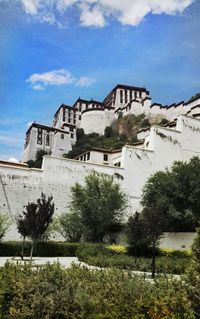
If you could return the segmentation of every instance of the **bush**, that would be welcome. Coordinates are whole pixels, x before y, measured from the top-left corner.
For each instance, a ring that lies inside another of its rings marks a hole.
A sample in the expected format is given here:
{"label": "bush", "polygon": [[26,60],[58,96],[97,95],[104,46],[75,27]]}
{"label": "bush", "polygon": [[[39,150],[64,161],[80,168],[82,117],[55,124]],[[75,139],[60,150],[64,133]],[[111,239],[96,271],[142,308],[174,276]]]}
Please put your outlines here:
{"label": "bush", "polygon": [[[71,257],[76,256],[76,250],[79,244],[77,243],[73,243],[55,242],[51,241],[53,242],[38,242],[38,243],[35,249],[34,256],[47,257]],[[6,242],[1,242],[0,245],[0,256],[20,256],[21,252],[22,242],[18,241],[10,241]],[[31,243],[29,242],[25,242],[24,255],[24,256],[28,256],[30,255]]]}
{"label": "bush", "polygon": [[157,280],[155,284],[150,283],[141,278],[136,277],[126,272],[107,270],[109,271],[89,270],[75,265],[68,269],[62,268],[59,264],[49,265],[33,270],[28,266],[22,267],[10,264],[6,264],[4,267],[0,268],[0,318],[5,319],[33,319],[37,318],[44,319],[73,319],[77,318],[84,319],[128,319],[132,318],[137,319],[195,319],[187,293],[186,289],[182,281],[171,280],[167,281],[167,279]]}
{"label": "bush", "polygon": [[[79,246],[76,252],[78,259],[90,265],[102,268],[115,268],[136,271],[151,272],[151,258],[146,257],[135,257],[127,255],[128,248],[124,246],[112,245],[107,246],[102,244],[90,244],[87,243],[79,245]],[[157,265],[156,269],[157,273],[174,274],[181,274],[185,272],[190,263],[190,256],[187,252],[169,250],[171,251],[161,251],[157,250],[158,257],[157,258]]]}

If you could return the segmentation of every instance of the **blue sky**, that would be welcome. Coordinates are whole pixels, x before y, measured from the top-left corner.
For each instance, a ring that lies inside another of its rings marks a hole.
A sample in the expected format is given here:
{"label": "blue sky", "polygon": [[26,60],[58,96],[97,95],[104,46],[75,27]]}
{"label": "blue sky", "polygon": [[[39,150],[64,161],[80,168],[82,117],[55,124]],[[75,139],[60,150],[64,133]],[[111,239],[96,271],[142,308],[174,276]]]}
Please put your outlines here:
{"label": "blue sky", "polygon": [[0,158],[7,159],[14,157],[20,160],[23,149],[23,144],[25,133],[30,122],[35,121],[49,125],[52,121],[54,113],[61,103],[72,105],[79,96],[88,99],[92,98],[102,100],[112,87],[119,83],[142,86],[150,90],[153,101],[167,104],[189,99],[191,95],[200,92],[200,1],[184,0],[55,0],[0,0],[0,109],[1,113],[0,122]]}

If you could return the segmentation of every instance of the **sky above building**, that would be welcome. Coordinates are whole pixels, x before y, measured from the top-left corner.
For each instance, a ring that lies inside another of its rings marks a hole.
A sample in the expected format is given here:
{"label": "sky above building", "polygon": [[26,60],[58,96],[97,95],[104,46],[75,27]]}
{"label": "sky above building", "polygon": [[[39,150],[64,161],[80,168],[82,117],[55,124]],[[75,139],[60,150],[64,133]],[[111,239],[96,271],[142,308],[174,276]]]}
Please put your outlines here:
{"label": "sky above building", "polygon": [[92,98],[101,101],[117,83],[139,86],[144,86],[149,90],[153,101],[168,104],[182,100],[188,100],[191,96],[200,91],[200,0],[195,0],[65,0],[0,0],[0,133],[0,158],[7,159],[14,157],[20,160],[23,149],[25,133],[31,122],[35,121],[47,125],[51,125],[54,114],[61,103],[72,105],[78,97],[88,99]]}

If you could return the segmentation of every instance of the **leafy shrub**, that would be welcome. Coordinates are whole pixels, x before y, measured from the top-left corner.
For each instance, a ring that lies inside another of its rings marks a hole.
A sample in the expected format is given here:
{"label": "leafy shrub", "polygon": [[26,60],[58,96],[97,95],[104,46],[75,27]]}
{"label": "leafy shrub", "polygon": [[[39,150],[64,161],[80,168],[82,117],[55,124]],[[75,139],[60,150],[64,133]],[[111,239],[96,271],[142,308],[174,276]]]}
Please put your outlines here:
{"label": "leafy shrub", "polygon": [[[71,256],[75,256],[75,253],[77,248],[79,244],[77,243],[73,243],[55,242],[51,241],[53,242],[38,242],[38,243],[35,249],[34,256],[52,257]],[[9,241],[7,242],[1,242],[0,245],[0,256],[19,256],[21,255],[21,251],[22,243],[19,241]],[[25,257],[30,255],[30,250],[31,246],[30,242],[25,242],[24,253]]]}
{"label": "leafy shrub", "polygon": [[[145,257],[135,257],[127,255],[127,249],[125,246],[111,245],[107,246],[102,244],[92,244],[87,243],[79,245],[79,246],[76,252],[78,259],[90,265],[102,268],[114,268],[130,270],[135,271],[142,271],[147,272],[151,271],[151,258]],[[160,254],[158,249],[157,265],[156,270],[159,273],[167,273],[180,274],[184,273],[189,265],[190,261],[190,256],[183,252],[179,251],[171,251],[167,253],[166,251],[161,253]]]}
{"label": "leafy shrub", "polygon": [[96,244],[88,243],[84,243],[79,245],[76,251],[76,255],[80,261],[86,261],[88,257],[95,257],[99,255],[109,256],[115,253],[110,250],[106,249],[106,246],[103,244]]}
{"label": "leafy shrub", "polygon": [[108,271],[90,270],[75,265],[68,269],[62,268],[59,264],[49,265],[33,270],[28,266],[22,267],[10,264],[6,264],[4,267],[0,268],[0,318],[5,319],[73,319],[77,318],[84,319],[131,319],[156,319],[160,318],[165,319],[195,319],[190,301],[188,300],[187,291],[182,281],[171,280],[167,281],[166,279],[158,280],[154,284],[125,272],[109,270]]}
{"label": "leafy shrub", "polygon": [[123,253],[123,254],[127,253],[127,247],[122,245],[115,245],[113,244],[106,247],[106,248],[117,253]]}

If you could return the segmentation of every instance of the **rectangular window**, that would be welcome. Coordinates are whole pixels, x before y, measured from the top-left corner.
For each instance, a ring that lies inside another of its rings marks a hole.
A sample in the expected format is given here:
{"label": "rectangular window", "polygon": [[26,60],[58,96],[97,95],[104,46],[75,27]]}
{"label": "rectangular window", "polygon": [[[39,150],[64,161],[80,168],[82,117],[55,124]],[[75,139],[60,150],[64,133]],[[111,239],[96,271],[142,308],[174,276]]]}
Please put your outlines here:
{"label": "rectangular window", "polygon": [[108,154],[104,154],[103,156],[103,160],[106,161],[108,161]]}
{"label": "rectangular window", "polygon": [[79,115],[79,120],[81,120],[81,115]]}
{"label": "rectangular window", "polygon": [[50,144],[50,137],[49,133],[47,133],[46,138],[46,146],[49,146]]}
{"label": "rectangular window", "polygon": [[42,128],[38,128],[37,139],[37,144],[40,144],[41,146],[42,142]]}
{"label": "rectangular window", "polygon": [[70,127],[70,132],[73,132],[73,127]]}
{"label": "rectangular window", "polygon": [[80,106],[79,108],[79,112],[81,112],[82,108]]}
{"label": "rectangular window", "polygon": [[87,155],[87,160],[90,160],[90,152],[88,152]]}
{"label": "rectangular window", "polygon": [[71,118],[68,118],[68,123],[71,123]]}
{"label": "rectangular window", "polygon": [[125,90],[125,105],[127,102],[127,90]]}
{"label": "rectangular window", "polygon": [[134,98],[137,99],[137,91],[134,91]]}
{"label": "rectangular window", "polygon": [[61,139],[64,139],[64,133],[61,133]]}
{"label": "rectangular window", "polygon": [[132,91],[130,89],[129,93],[130,97],[130,101],[132,101]]}
{"label": "rectangular window", "polygon": [[142,92],[140,90],[139,94],[139,98],[142,98]]}
{"label": "rectangular window", "polygon": [[71,134],[71,138],[73,139],[74,138],[74,134],[72,132]]}
{"label": "rectangular window", "polygon": [[120,90],[120,103],[123,103],[123,90]]}

